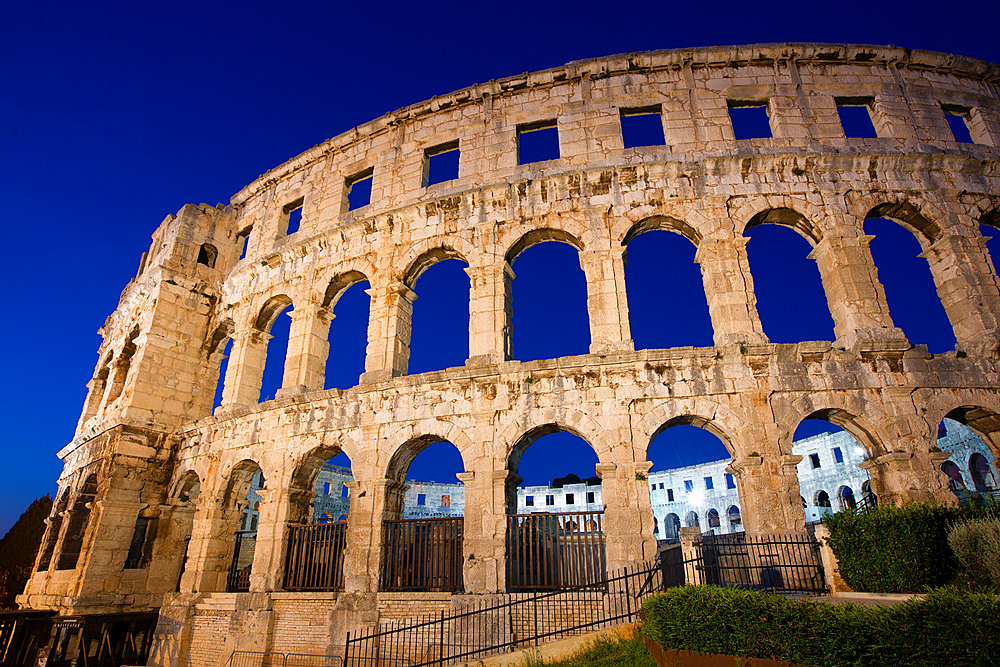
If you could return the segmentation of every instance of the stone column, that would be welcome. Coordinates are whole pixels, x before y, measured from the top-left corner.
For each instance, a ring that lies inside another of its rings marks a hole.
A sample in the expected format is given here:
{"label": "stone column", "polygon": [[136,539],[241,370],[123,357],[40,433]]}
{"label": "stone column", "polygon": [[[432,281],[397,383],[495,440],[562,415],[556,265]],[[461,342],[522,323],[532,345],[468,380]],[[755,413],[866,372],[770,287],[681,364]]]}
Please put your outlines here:
{"label": "stone column", "polygon": [[326,364],[329,351],[329,330],[333,315],[327,309],[313,303],[295,308],[291,313],[292,319],[287,354],[285,363],[282,388],[278,393],[278,397],[323,389]]}
{"label": "stone column", "polygon": [[594,354],[610,353],[634,350],[634,345],[631,339],[627,297],[625,286],[624,263],[625,247],[579,251],[580,264],[586,278],[587,286],[587,304],[589,316],[591,337],[590,352]]}
{"label": "stone column", "polygon": [[506,514],[507,505],[505,485],[510,472],[505,470],[495,471],[458,472],[457,478],[465,485],[465,511],[463,531],[463,574],[465,593],[470,594],[495,593],[504,592],[504,575],[506,560]]}
{"label": "stone column", "polygon": [[492,487],[492,501],[493,507],[498,509],[502,508],[503,516],[495,516],[495,520],[503,524],[497,525],[498,533],[497,538],[502,537],[502,557],[496,559],[499,592],[505,592],[507,588],[507,567],[510,560],[516,557],[516,553],[511,553],[511,538],[508,534],[509,523],[508,515],[515,514],[517,509],[517,487],[524,479],[510,470],[493,470],[491,477]]}
{"label": "stone column", "polygon": [[374,287],[366,292],[371,296],[370,316],[365,371],[361,378],[362,382],[380,381],[407,374],[413,303],[417,295],[401,281],[386,286]]}
{"label": "stone column", "polygon": [[805,514],[801,501],[796,466],[802,459],[802,455],[780,455],[773,459],[765,459],[760,456],[750,456],[735,459],[725,470],[736,478],[744,529],[748,534],[786,534],[803,532],[805,528]]}
{"label": "stone column", "polygon": [[255,490],[261,497],[254,555],[250,578],[250,592],[279,591],[283,588],[285,556],[286,526],[290,507],[289,498],[290,493],[270,488]]}
{"label": "stone column", "polygon": [[495,264],[484,266],[471,266],[464,269],[470,278],[469,325],[469,358],[466,365],[481,365],[494,364],[511,359],[511,324],[512,306],[511,285],[515,276],[511,267],[505,260]]}
{"label": "stone column", "polygon": [[272,336],[252,327],[235,332],[233,336],[233,345],[224,383],[222,406],[223,410],[245,405],[254,405],[259,402],[268,343]]}
{"label": "stone column", "polygon": [[383,549],[383,521],[387,519],[397,519],[402,517],[403,497],[408,486],[403,482],[385,479],[356,479],[346,483],[350,492],[351,504],[344,558],[344,589],[346,593],[358,594],[373,593],[379,591]]}
{"label": "stone column", "polygon": [[953,234],[942,237],[919,255],[927,259],[937,287],[937,291],[951,323],[959,346],[988,344],[994,348],[1000,337],[1000,290],[985,247],[985,240],[981,237],[975,239]]}
{"label": "stone column", "polygon": [[699,245],[695,258],[701,269],[707,302],[713,327],[716,346],[738,343],[765,344],[769,341],[764,333],[756,307],[756,301],[746,248],[749,239],[742,237],[706,238]]}
{"label": "stone column", "polygon": [[[692,527],[682,526],[679,531],[679,538],[681,545],[683,561],[693,561],[699,557],[699,551],[695,544],[701,540],[701,533],[699,527]],[[684,573],[684,583],[692,585],[698,585],[702,584],[702,568],[694,564],[686,567]]]}
{"label": "stone column", "polygon": [[[635,462],[635,469],[631,471],[632,465],[622,466],[612,463],[597,463],[596,472],[601,479],[601,490],[604,507],[604,515],[602,523],[606,547],[607,565],[609,572],[640,561],[649,560],[655,556],[656,544],[652,531],[652,509],[643,510],[639,501],[640,493],[636,493],[639,475],[645,477],[652,465],[649,461]],[[646,489],[646,499],[645,508],[649,508],[647,480],[643,479],[640,485]]]}
{"label": "stone column", "polygon": [[196,593],[225,591],[227,577],[232,555],[233,533],[237,528],[234,520],[231,526],[221,497],[202,497],[199,501],[193,524],[191,540],[188,546],[188,558],[184,573],[181,578],[180,593]]}
{"label": "stone column", "polygon": [[860,467],[868,471],[871,479],[871,485],[880,505],[900,505],[908,501],[931,502],[943,505],[953,505],[958,501],[948,488],[947,477],[939,468],[940,464],[949,457],[945,452],[922,453],[914,453],[902,451],[895,451],[861,462]]}
{"label": "stone column", "polygon": [[92,502],[87,532],[84,537],[76,567],[78,574],[74,594],[79,595],[107,594],[117,591],[139,512],[145,505],[136,501],[116,500],[106,497]]}
{"label": "stone column", "polygon": [[873,236],[850,237],[826,235],[814,248],[809,255],[817,264],[822,280],[830,311],[835,323],[836,346],[846,349],[855,349],[859,343],[892,341],[900,344],[905,351],[909,346],[904,333],[892,323],[883,288],[877,277],[877,271],[869,249],[869,244]]}

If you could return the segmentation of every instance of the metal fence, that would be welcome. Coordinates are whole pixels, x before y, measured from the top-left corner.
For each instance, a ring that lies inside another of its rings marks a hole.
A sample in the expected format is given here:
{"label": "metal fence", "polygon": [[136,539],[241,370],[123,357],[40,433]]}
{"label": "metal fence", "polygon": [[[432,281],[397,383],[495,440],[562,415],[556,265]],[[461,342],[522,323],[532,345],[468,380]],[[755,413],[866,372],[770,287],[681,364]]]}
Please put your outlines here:
{"label": "metal fence", "polygon": [[603,511],[585,512],[519,514],[508,516],[508,550],[507,573],[508,591],[517,592],[565,589],[592,584],[604,580],[606,573],[605,540],[602,527]]}
{"label": "metal fence", "polygon": [[820,593],[827,592],[818,542],[810,535],[769,536],[757,536],[741,533],[720,535],[705,534],[695,543],[695,554],[684,560],[679,546],[673,548],[662,558],[665,579],[670,586],[683,583],[722,586],[781,593],[801,592]]}
{"label": "metal fence", "polygon": [[255,551],[257,531],[237,531],[235,535],[234,553],[227,579],[227,592],[244,592],[249,591],[250,575]]}
{"label": "metal fence", "polygon": [[464,610],[422,618],[387,622],[380,628],[347,636],[344,664],[349,667],[362,667],[443,665],[477,660],[492,655],[635,620],[645,598],[663,589],[663,571],[657,561],[625,569],[608,578],[573,588],[531,596],[520,594],[504,594],[468,601]]}
{"label": "metal fence", "polygon": [[289,531],[284,589],[291,591],[331,591],[343,589],[343,572],[344,550],[346,543],[347,522],[290,526]]}
{"label": "metal fence", "polygon": [[445,518],[396,520],[384,522],[384,543],[381,591],[463,591],[462,565],[463,561],[463,517],[450,517]]}
{"label": "metal fence", "polygon": [[310,654],[288,654],[277,652],[234,651],[229,658],[225,667],[341,667],[342,659],[338,656]]}

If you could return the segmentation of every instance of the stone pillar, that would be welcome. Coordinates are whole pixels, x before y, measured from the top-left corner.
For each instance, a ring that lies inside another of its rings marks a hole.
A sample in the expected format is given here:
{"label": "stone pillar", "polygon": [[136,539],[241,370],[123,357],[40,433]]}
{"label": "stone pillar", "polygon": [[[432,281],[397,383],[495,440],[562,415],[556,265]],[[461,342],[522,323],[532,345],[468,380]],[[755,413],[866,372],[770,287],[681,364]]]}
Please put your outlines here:
{"label": "stone pillar", "polygon": [[506,480],[513,474],[506,470],[494,471],[459,472],[457,477],[465,485],[465,513],[463,531],[463,550],[464,562],[463,569],[464,589],[467,594],[498,593],[504,592],[504,575],[506,563],[506,525],[507,519]]}
{"label": "stone pillar", "polygon": [[587,304],[589,316],[591,341],[590,350],[591,354],[600,354],[634,350],[634,345],[631,339],[624,270],[625,266],[624,257],[626,251],[624,247],[579,251],[580,264],[586,278],[587,286]]}
{"label": "stone pillar", "polygon": [[256,493],[261,496],[253,560],[250,577],[250,592],[276,591],[282,589],[284,570],[284,548],[289,507],[289,493],[270,488],[256,489]]}
{"label": "stone pillar", "polygon": [[944,236],[919,255],[927,259],[937,287],[937,291],[951,323],[959,346],[988,344],[994,347],[1000,338],[1000,290],[982,237],[974,239],[954,234]]}
{"label": "stone pillar", "polygon": [[481,365],[494,364],[511,359],[511,324],[512,306],[511,285],[515,276],[509,263],[502,261],[495,264],[484,266],[471,266],[464,269],[470,278],[469,325],[469,358],[466,365]]}
{"label": "stone pillar", "polygon": [[[635,563],[652,559],[656,552],[656,543],[653,534],[653,518],[648,499],[648,487],[645,477],[652,465],[648,460],[629,465],[618,465],[614,463],[597,463],[596,472],[601,479],[601,490],[604,507],[604,515],[602,523],[606,547],[607,566],[609,571],[616,570]],[[645,496],[636,490],[640,487],[645,488]],[[644,479],[636,479],[640,474]],[[644,503],[639,500],[644,497]]]}
{"label": "stone pillar", "polygon": [[831,594],[835,594],[854,591],[843,580],[840,575],[838,561],[827,541],[829,530],[825,524],[819,523],[814,526],[814,535],[820,546],[820,555],[827,587]]}
{"label": "stone pillar", "polygon": [[940,471],[939,465],[950,456],[946,452],[917,453],[895,451],[861,462],[859,466],[869,472],[872,488],[878,499],[879,504],[899,505],[911,500],[922,502],[932,502],[943,505],[954,505],[958,500],[949,490],[946,475]]}
{"label": "stone pillar", "polygon": [[765,344],[769,341],[764,333],[756,307],[756,301],[746,248],[749,239],[742,237],[706,238],[699,245],[695,258],[701,269],[707,302],[713,326],[715,344],[718,346],[737,343]]}
{"label": "stone pillar", "polygon": [[397,282],[386,286],[374,287],[366,292],[371,296],[370,316],[365,371],[361,378],[362,382],[380,381],[407,374],[413,303],[417,295],[403,283]]}
{"label": "stone pillar", "polygon": [[780,455],[775,459],[766,460],[760,456],[750,456],[735,459],[725,470],[736,478],[744,529],[748,534],[786,534],[803,532],[805,528],[805,514],[801,502],[796,466],[802,459],[802,455]]}
{"label": "stone pillar", "polygon": [[344,558],[344,592],[357,594],[374,593],[379,590],[382,561],[383,537],[383,520],[401,518],[404,494],[408,486],[403,482],[386,479],[356,479],[347,483],[351,500],[351,504]]}
{"label": "stone pillar", "polygon": [[76,578],[77,584],[75,594],[80,595],[111,593],[117,591],[139,512],[145,505],[134,501],[116,500],[107,497],[93,501],[89,520],[76,568],[79,574]]}
{"label": "stone pillar", "polygon": [[222,410],[244,405],[254,405],[259,402],[268,343],[272,336],[252,327],[237,331],[233,336],[233,345],[224,383]]}
{"label": "stone pillar", "polygon": [[894,325],[890,316],[883,287],[877,278],[877,271],[869,249],[869,244],[873,236],[848,237],[828,235],[823,238],[809,254],[809,258],[815,260],[821,276],[830,311],[835,323],[836,346],[846,349],[855,349],[860,342],[893,341],[901,343],[907,350],[909,345],[903,332]]}
{"label": "stone pillar", "polygon": [[[503,470],[494,470],[491,475],[493,503],[494,508],[503,508],[503,516],[498,519],[502,521],[502,539],[503,557],[497,560],[498,588],[500,592],[504,592],[508,589],[506,579],[508,562],[517,555],[511,553],[510,538],[508,534],[508,515],[515,514],[517,509],[517,487],[524,480],[514,472],[505,469]],[[466,501],[467,513],[469,506]]]}
{"label": "stone pillar", "polygon": [[221,497],[209,498],[200,498],[193,525],[191,539],[188,548],[188,558],[184,573],[181,578],[180,593],[197,593],[226,591],[226,579],[232,556],[233,534],[236,529],[236,521],[230,522]]}
{"label": "stone pillar", "polygon": [[329,351],[329,330],[333,315],[326,308],[313,304],[296,307],[291,313],[292,319],[287,354],[285,363],[282,388],[279,392],[278,397],[286,395],[323,389],[326,364]]}
{"label": "stone pillar", "polygon": [[[701,533],[699,527],[692,527],[682,526],[679,531],[679,537],[681,545],[683,561],[693,561],[700,556],[696,543],[701,540]],[[684,573],[685,578],[684,583],[692,585],[698,585],[702,584],[702,568],[694,564],[686,567]]]}

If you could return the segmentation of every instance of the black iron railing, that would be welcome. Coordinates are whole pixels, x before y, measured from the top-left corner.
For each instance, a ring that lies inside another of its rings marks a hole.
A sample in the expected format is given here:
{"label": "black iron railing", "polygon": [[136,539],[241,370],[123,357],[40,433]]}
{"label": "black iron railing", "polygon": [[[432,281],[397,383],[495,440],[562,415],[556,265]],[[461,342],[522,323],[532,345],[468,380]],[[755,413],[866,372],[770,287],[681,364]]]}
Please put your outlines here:
{"label": "black iron railing", "polygon": [[606,575],[605,540],[602,525],[603,511],[585,512],[520,514],[508,516],[508,538],[507,579],[509,592],[519,592],[566,589],[602,581]]}
{"label": "black iron railing", "polygon": [[601,580],[573,588],[536,595],[506,594],[470,602],[465,611],[384,623],[381,627],[347,636],[344,664],[349,667],[373,667],[385,665],[404,665],[414,667],[470,662],[496,654],[635,620],[645,598],[663,589],[663,572],[658,561],[627,568]]}
{"label": "black iron railing", "polygon": [[344,550],[346,543],[347,522],[289,526],[285,581],[284,588],[290,591],[328,591],[343,590],[343,570]]}
{"label": "black iron railing", "polygon": [[224,667],[341,667],[342,659],[338,656],[311,654],[288,654],[275,652],[234,651]]}
{"label": "black iron railing", "polygon": [[463,561],[463,517],[449,517],[445,518],[393,520],[384,522],[383,561],[381,591],[463,591],[462,565]]}

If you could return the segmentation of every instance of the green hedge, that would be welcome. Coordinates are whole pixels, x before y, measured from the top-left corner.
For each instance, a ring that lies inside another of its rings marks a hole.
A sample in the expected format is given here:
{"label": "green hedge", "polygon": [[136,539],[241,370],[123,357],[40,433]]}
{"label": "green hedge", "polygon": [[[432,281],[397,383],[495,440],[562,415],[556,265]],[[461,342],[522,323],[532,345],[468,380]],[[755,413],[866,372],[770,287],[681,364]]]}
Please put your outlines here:
{"label": "green hedge", "polygon": [[837,558],[840,575],[849,586],[857,591],[880,592],[919,592],[945,584],[953,578],[959,566],[947,542],[948,527],[960,520],[998,515],[996,505],[986,508],[972,507],[948,507],[915,503],[908,503],[898,507],[879,507],[866,512],[840,512],[825,519],[830,534],[828,541]]}
{"label": "green hedge", "polygon": [[663,647],[717,654],[775,659],[819,667],[871,665],[906,665],[910,666],[995,665],[1000,654],[1000,600],[990,595],[943,589],[930,592],[925,599],[873,607],[796,600],[762,593],[715,587],[683,586],[646,600],[643,606],[644,632]]}

